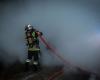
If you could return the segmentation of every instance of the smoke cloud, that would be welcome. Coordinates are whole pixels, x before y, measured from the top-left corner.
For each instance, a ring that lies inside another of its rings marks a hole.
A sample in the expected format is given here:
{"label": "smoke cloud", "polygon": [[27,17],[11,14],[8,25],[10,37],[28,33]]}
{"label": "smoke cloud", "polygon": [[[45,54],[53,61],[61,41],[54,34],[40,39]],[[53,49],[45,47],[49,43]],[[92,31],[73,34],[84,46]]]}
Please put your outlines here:
{"label": "smoke cloud", "polygon": [[[67,1],[61,0],[45,0],[41,1],[37,0],[32,1],[30,0],[26,1],[22,0],[24,1],[14,0],[16,1],[1,1],[0,4],[0,30],[0,58],[2,62],[6,64],[10,64],[16,61],[16,60],[20,60],[23,63],[26,58],[27,52],[27,48],[25,44],[25,39],[24,25],[28,24],[32,24],[34,26],[39,30],[43,32],[44,36],[47,38],[48,42],[58,49],[62,56],[67,60],[74,64],[74,65],[81,66],[84,68],[88,69],[91,71],[99,73],[100,68],[99,70],[100,65],[99,61],[100,55],[100,33],[99,29],[100,31],[99,25],[100,27],[100,16],[99,7],[100,9],[99,2],[100,4],[99,0],[84,0],[82,1],[76,0],[76,2],[72,0],[73,1],[65,0]],[[44,65],[55,65],[62,64],[59,59],[56,58],[52,55],[50,53],[43,45],[41,42],[41,48],[43,56],[42,60]]]}

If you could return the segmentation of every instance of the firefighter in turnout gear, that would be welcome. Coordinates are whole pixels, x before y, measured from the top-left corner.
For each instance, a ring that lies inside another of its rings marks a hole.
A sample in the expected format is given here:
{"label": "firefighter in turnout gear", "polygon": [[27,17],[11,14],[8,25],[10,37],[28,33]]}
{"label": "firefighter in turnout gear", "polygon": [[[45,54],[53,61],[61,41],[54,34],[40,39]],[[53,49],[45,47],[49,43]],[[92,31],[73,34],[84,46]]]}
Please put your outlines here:
{"label": "firefighter in turnout gear", "polygon": [[26,70],[29,70],[31,66],[33,70],[34,68],[34,71],[37,71],[40,66],[39,59],[40,52],[39,41],[38,36],[42,36],[42,32],[40,32],[33,28],[33,26],[31,26],[30,24],[26,26],[25,27],[26,38],[28,49],[28,56],[26,60]]}

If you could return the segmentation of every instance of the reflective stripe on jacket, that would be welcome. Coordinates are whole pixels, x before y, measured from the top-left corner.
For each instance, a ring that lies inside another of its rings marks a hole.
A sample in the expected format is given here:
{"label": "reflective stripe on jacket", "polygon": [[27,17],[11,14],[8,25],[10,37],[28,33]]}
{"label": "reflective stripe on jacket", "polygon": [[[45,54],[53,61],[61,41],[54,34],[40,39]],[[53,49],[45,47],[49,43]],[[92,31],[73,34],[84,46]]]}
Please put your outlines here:
{"label": "reflective stripe on jacket", "polygon": [[27,49],[30,51],[39,51],[41,49],[34,47],[30,48]]}

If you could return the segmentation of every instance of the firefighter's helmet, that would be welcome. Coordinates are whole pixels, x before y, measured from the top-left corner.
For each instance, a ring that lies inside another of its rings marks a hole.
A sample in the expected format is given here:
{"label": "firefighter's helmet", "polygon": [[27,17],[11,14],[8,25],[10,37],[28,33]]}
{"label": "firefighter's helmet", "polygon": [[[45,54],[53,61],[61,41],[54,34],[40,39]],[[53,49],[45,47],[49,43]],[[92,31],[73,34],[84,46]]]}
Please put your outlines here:
{"label": "firefighter's helmet", "polygon": [[25,30],[32,30],[33,28],[33,26],[29,24],[25,26]]}

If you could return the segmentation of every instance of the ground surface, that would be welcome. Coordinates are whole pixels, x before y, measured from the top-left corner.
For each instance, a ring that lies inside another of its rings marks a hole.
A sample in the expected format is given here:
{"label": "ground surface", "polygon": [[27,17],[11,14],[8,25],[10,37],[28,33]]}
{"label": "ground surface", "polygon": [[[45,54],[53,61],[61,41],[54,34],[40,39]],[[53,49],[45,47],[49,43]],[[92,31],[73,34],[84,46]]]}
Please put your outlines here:
{"label": "ground surface", "polygon": [[41,68],[42,69],[37,72],[35,72],[31,70],[27,72],[26,73],[24,64],[22,64],[18,62],[9,67],[4,69],[5,70],[1,70],[0,76],[0,80],[47,80],[49,76],[50,76],[54,73],[58,71],[63,67],[61,66],[50,67],[46,66]]}
{"label": "ground surface", "polygon": [[[48,80],[48,78],[52,77],[54,75],[56,75],[56,77],[53,77],[54,78],[50,80],[89,80],[89,76],[91,76],[87,73],[83,73],[82,71],[78,71],[77,74],[75,71],[71,71],[64,73],[61,69],[64,67],[62,66],[52,66],[54,67],[46,66],[42,67],[42,68],[39,72],[35,72],[31,70],[27,72],[24,71],[24,65],[20,63],[16,63],[11,66],[2,70],[1,69],[0,76],[0,80]],[[58,76],[54,73],[56,73],[60,76]],[[96,80],[100,80],[100,79],[96,79]],[[58,72],[61,71],[61,73]]]}

